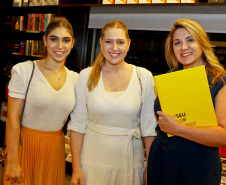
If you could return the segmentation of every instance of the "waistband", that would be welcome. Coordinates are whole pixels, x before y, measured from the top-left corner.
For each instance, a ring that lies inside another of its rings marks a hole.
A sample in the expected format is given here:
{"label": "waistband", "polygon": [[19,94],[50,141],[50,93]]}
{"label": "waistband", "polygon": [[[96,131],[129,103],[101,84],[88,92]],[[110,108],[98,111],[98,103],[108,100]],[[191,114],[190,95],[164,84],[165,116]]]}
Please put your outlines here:
{"label": "waistband", "polygon": [[98,133],[106,135],[119,136],[125,136],[134,137],[138,139],[142,138],[141,137],[140,127],[136,128],[132,129],[116,127],[105,126],[103,125],[98,125],[91,122],[89,122],[88,127],[89,128],[95,132]]}
{"label": "waistband", "polygon": [[57,131],[42,131],[33,129],[23,126],[21,128],[21,132],[23,133],[35,135],[42,136],[59,136],[63,134],[63,133],[62,129]]}
{"label": "waistband", "polygon": [[211,147],[207,146],[194,142],[188,140],[180,137],[174,136],[170,137],[166,137],[160,134],[157,134],[157,137],[155,138],[156,142],[154,143],[156,143],[158,147],[162,147],[164,150],[169,152],[172,151],[184,151],[192,149],[198,149],[213,150],[217,150],[218,152],[218,148],[216,147]]}

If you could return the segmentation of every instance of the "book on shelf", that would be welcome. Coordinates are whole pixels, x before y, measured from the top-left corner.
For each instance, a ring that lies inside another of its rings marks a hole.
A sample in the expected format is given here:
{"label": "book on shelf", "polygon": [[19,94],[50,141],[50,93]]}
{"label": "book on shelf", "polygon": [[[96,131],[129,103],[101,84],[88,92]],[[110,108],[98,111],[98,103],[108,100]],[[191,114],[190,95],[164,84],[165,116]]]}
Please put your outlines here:
{"label": "book on shelf", "polygon": [[37,0],[29,0],[29,6],[37,6]]}
{"label": "book on shelf", "polygon": [[20,31],[25,31],[25,22],[26,24],[25,16],[12,16],[11,29],[11,30]]}
{"label": "book on shelf", "polygon": [[162,112],[173,116],[177,119],[178,123],[188,126],[196,127],[201,126],[218,126],[217,121],[211,95],[207,78],[206,70],[204,65],[196,67],[155,76],[154,77],[155,82],[159,100],[161,106]]}
{"label": "book on shelf", "polygon": [[29,52],[30,44],[30,40],[26,40],[25,43],[25,54],[26,56],[30,56],[30,50]]}
{"label": "book on shelf", "polygon": [[27,21],[27,32],[35,32],[46,31],[47,26],[52,19],[53,18],[57,15],[55,14],[28,14]]}
{"label": "book on shelf", "polygon": [[37,6],[44,6],[44,0],[37,0]]}
{"label": "book on shelf", "polygon": [[28,14],[27,19],[27,26],[26,31],[29,31],[30,27],[30,18],[31,14]]}
{"label": "book on shelf", "polygon": [[35,56],[35,44],[34,46],[35,41],[33,40],[31,40],[30,51],[30,56]]}
{"label": "book on shelf", "polygon": [[16,39],[13,41],[13,43],[12,54],[15,55],[19,55],[20,51],[20,40]]}
{"label": "book on shelf", "polygon": [[41,18],[40,27],[40,31],[44,31],[45,19],[45,14],[41,14]]}
{"label": "book on shelf", "polygon": [[13,0],[13,7],[21,7],[22,5],[22,0]]}
{"label": "book on shelf", "polygon": [[29,4],[29,0],[23,0],[23,4],[21,5],[25,6],[28,6]]}
{"label": "book on shelf", "polygon": [[45,20],[44,27],[44,31],[46,31],[46,29],[51,20],[57,15],[55,14],[45,14]]}
{"label": "book on shelf", "polygon": [[29,0],[29,6],[44,6],[44,0]]}
{"label": "book on shelf", "polygon": [[41,57],[41,53],[43,48],[43,43],[44,45],[43,41],[33,40],[26,40],[25,43],[25,53],[23,53],[27,56]]}
{"label": "book on shelf", "polygon": [[127,0],[115,0],[115,4],[127,4]]}
{"label": "book on shelf", "polygon": [[17,30],[18,32],[19,28],[20,20],[20,16],[12,16],[12,19],[11,30]]}
{"label": "book on shelf", "polygon": [[59,0],[50,0],[50,5],[58,5],[59,4]]}
{"label": "book on shelf", "polygon": [[42,31],[40,30],[41,18],[41,14],[35,14],[34,19],[35,19],[34,24],[34,31]]}
{"label": "book on shelf", "polygon": [[48,16],[49,18],[49,14],[45,14],[44,24],[44,28],[43,31],[47,31],[46,30],[48,23],[48,18],[49,20]]}
{"label": "book on shelf", "polygon": [[29,0],[29,6],[43,6],[58,5],[59,4],[59,0]]}
{"label": "book on shelf", "polygon": [[113,0],[103,0],[102,3],[103,4],[115,4],[115,1]]}
{"label": "book on shelf", "polygon": [[139,2],[139,0],[127,0],[127,4],[138,4]]}
{"label": "book on shelf", "polygon": [[25,31],[25,25],[26,19],[25,21],[25,16],[20,16],[19,19],[19,31]]}
{"label": "book on shelf", "polygon": [[20,44],[20,50],[19,55],[24,55],[25,53],[25,39],[21,39]]}
{"label": "book on shelf", "polygon": [[140,4],[145,3],[152,3],[152,0],[139,0],[139,2]]}
{"label": "book on shelf", "polygon": [[44,0],[44,6],[46,6],[51,5],[51,1],[50,3],[51,0]]}
{"label": "book on shelf", "polygon": [[44,41],[38,41],[38,48],[37,53],[37,57],[41,57],[44,46]]}
{"label": "book on shelf", "polygon": [[30,26],[30,31],[36,31],[34,30],[35,20],[36,14],[31,14],[30,21],[31,21]]}

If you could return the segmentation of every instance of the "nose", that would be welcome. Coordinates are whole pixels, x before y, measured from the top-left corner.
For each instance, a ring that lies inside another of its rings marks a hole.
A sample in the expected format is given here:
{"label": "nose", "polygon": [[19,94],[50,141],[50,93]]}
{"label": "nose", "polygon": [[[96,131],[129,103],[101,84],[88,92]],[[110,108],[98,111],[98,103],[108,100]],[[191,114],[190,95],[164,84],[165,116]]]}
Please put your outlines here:
{"label": "nose", "polygon": [[60,40],[59,39],[58,45],[58,49],[62,49],[63,47],[63,42]]}
{"label": "nose", "polygon": [[187,42],[183,42],[181,48],[182,50],[186,50],[188,47],[186,43]]}
{"label": "nose", "polygon": [[113,45],[113,50],[116,51],[118,50],[118,47],[116,42],[114,42]]}

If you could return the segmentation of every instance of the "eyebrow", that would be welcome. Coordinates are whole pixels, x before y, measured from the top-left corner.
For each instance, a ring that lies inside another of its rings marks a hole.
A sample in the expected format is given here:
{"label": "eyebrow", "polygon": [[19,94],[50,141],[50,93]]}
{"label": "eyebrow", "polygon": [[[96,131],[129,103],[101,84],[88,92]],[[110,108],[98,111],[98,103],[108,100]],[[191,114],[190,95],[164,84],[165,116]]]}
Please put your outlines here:
{"label": "eyebrow", "polygon": [[119,39],[121,38],[117,39],[112,39],[108,38],[110,39],[107,38],[103,40],[114,40],[121,41],[125,41],[125,39]]}
{"label": "eyebrow", "polygon": [[[50,35],[49,37],[54,38],[60,38],[54,35]],[[63,39],[71,39],[71,37],[63,37]]]}
{"label": "eyebrow", "polygon": [[[190,38],[190,37],[194,38],[193,37],[191,34],[190,36],[186,37],[186,39]],[[175,39],[172,41],[181,40],[179,39]]]}

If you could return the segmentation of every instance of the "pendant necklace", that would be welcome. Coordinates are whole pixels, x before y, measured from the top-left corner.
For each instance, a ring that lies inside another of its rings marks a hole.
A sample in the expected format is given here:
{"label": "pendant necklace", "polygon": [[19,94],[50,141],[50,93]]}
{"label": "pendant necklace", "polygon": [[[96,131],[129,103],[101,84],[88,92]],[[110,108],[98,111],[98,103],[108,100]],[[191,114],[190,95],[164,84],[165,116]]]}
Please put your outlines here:
{"label": "pendant necklace", "polygon": [[[47,65],[46,60],[44,60],[45,65],[45,69],[46,68],[52,71],[56,74],[60,71],[64,69],[64,67],[57,72]],[[57,76],[57,78],[60,82],[62,76],[62,72],[60,76]]]}

